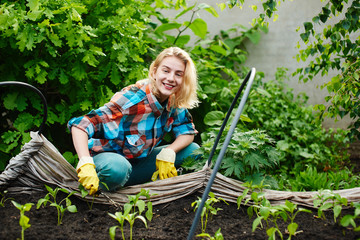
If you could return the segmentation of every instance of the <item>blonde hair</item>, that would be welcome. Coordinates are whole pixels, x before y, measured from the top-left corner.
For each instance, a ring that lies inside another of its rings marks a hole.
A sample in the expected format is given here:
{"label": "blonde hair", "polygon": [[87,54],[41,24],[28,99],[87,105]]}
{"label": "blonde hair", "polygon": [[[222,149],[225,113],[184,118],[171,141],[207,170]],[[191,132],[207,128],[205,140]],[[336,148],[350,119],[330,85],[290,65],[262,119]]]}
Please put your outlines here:
{"label": "blonde hair", "polygon": [[158,67],[164,58],[171,56],[175,56],[181,60],[185,63],[185,71],[183,77],[183,81],[182,85],[179,90],[175,94],[175,99],[173,105],[178,108],[188,108],[190,109],[198,106],[199,102],[197,95],[197,89],[198,85],[197,80],[197,72],[194,64],[191,58],[188,53],[180,48],[176,47],[169,47],[171,48],[164,49],[151,64],[149,69],[149,73],[148,77],[152,86],[153,95],[158,96],[159,93],[156,87],[155,82],[156,81],[153,75],[155,71]]}

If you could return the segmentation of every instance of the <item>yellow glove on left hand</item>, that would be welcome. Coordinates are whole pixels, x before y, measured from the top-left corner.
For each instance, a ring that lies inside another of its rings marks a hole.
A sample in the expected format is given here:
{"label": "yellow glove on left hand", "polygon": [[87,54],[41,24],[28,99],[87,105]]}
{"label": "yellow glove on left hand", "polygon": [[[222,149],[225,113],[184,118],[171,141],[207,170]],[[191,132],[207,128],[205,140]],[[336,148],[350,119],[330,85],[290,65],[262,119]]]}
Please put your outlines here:
{"label": "yellow glove on left hand", "polygon": [[175,167],[174,164],[176,156],[176,154],[172,149],[168,148],[163,148],[160,152],[156,157],[156,167],[157,171],[153,173],[152,180],[154,181],[156,180],[159,175],[160,180],[172,177],[177,176],[177,172]]}

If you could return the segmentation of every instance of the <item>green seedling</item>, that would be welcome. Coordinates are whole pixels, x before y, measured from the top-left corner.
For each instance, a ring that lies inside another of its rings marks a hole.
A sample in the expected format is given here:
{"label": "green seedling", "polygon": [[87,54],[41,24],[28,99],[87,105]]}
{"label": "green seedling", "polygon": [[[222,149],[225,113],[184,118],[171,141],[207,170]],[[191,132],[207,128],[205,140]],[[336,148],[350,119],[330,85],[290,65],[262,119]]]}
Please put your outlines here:
{"label": "green seedling", "polygon": [[298,208],[297,205],[287,200],[285,201],[285,205],[282,205],[282,207],[290,220],[290,224],[287,227],[287,229],[289,233],[289,239],[291,239],[291,236],[295,236],[297,233],[298,225],[294,220],[297,214],[301,212],[312,213],[312,211],[308,209],[302,208]]}
{"label": "green seedling", "polygon": [[[128,197],[128,202],[124,206],[124,212],[115,212],[115,214],[108,213],[111,217],[118,221],[120,225],[113,226],[109,229],[109,233],[111,240],[115,239],[116,231],[117,228],[120,228],[123,240],[125,240],[124,229],[124,224],[126,220],[129,223],[130,227],[130,240],[132,240],[132,230],[136,219],[142,220],[147,229],[147,220],[141,215],[144,211],[147,205],[147,211],[145,214],[146,218],[151,222],[153,214],[152,209],[152,204],[150,201],[151,196],[148,190],[141,189],[141,190],[136,196],[130,195]],[[145,200],[139,198],[144,197],[148,200],[146,205]]]}
{"label": "green seedling", "polygon": [[352,226],[354,231],[360,231],[360,226],[356,226],[356,222],[355,221],[356,219],[360,219],[360,202],[358,202],[351,205],[354,207],[354,214],[352,215],[348,214],[343,217],[340,222],[340,223],[343,227],[347,227],[350,225]]}
{"label": "green seedling", "polygon": [[[263,198],[259,205],[253,205],[252,207],[255,211],[257,215],[256,219],[253,222],[252,229],[253,233],[258,227],[263,228],[262,221],[263,219],[266,223],[266,232],[269,237],[269,239],[275,239],[276,233],[280,236],[281,239],[283,239],[283,236],[278,226],[277,221],[280,217],[285,221],[287,220],[287,216],[284,212],[280,206],[271,206],[270,202],[265,198]],[[273,223],[274,227],[269,228],[269,222]]]}
{"label": "green seedling", "polygon": [[[149,192],[149,190],[141,189],[141,190],[138,194],[134,195],[129,195],[128,197],[128,201],[129,202],[125,203],[124,208],[128,208],[132,209],[132,213],[138,211],[140,216],[142,213],[145,209],[146,206],[147,210],[145,214],[145,215],[148,221],[151,221],[153,216],[153,210],[152,203],[150,200],[152,195]],[[145,201],[139,198],[146,198],[147,202],[145,204]]]}
{"label": "green seedling", "polygon": [[[214,193],[210,192],[209,194],[209,198],[206,200],[203,208],[201,214],[201,223],[202,233],[205,233],[208,221],[210,219],[214,216],[212,215],[217,215],[217,212],[223,209],[219,208],[215,208],[214,205],[216,203],[222,201],[226,203],[227,204],[225,200],[219,197],[220,198],[216,198]],[[198,200],[194,201],[191,205],[193,208],[195,205],[194,212],[200,205],[202,200],[199,196],[198,198]]]}
{"label": "green seedling", "polygon": [[[72,213],[78,212],[77,211],[76,205],[72,205],[71,200],[68,198],[75,193],[77,192],[75,191],[69,192],[68,190],[61,188],[56,187],[58,188],[53,189],[46,185],[45,186],[49,193],[43,198],[39,199],[37,205],[37,209],[39,209],[42,205],[47,206],[45,205],[49,202],[51,206],[56,207],[58,216],[57,220],[57,224],[60,225],[62,224],[62,220],[65,212],[66,210]],[[61,191],[69,195],[67,195],[67,196],[58,203],[56,198],[59,191]],[[61,205],[65,200],[65,206]],[[52,197],[52,200],[50,200],[50,197]]]}
{"label": "green seedling", "polygon": [[[289,240],[298,233],[301,231],[297,231],[299,225],[294,221],[297,214],[303,212],[312,213],[310,210],[302,208],[298,208],[297,205],[287,200],[286,199],[285,204],[281,205],[272,206],[269,201],[264,197],[260,203],[260,204],[252,206],[256,209],[257,217],[253,222],[252,229],[253,233],[258,227],[263,228],[262,223],[263,219],[266,223],[266,232],[270,239],[275,239],[277,234],[283,240],[283,235],[280,229],[279,229],[277,221],[281,218],[286,223],[289,218],[290,222],[287,227],[289,234]],[[269,222],[272,222],[274,226],[269,228]]]}
{"label": "green seedling", "polygon": [[[255,185],[251,182],[246,182],[241,185],[245,187],[246,187],[241,195],[237,198],[237,202],[238,208],[239,209],[243,201],[244,201],[243,205],[247,205],[250,200],[252,201],[253,205],[259,205],[262,199],[265,197],[265,193],[263,193],[264,188],[270,186],[268,185],[264,185],[262,180],[261,183],[257,185]],[[250,191],[251,193],[251,194],[250,198],[247,198],[247,196]]]}
{"label": "green seedling", "polygon": [[20,204],[12,200],[13,205],[20,210],[20,214],[19,225],[20,225],[22,229],[21,234],[21,239],[24,240],[25,234],[25,230],[29,228],[31,225],[30,223],[29,225],[29,220],[30,220],[25,214],[26,211],[30,211],[31,207],[32,207],[33,203],[27,203],[23,205]]}
{"label": "green seedling", "polygon": [[334,193],[330,190],[321,190],[315,197],[313,204],[315,208],[318,208],[318,217],[321,218],[325,219],[326,218],[324,212],[326,210],[332,209],[334,214],[334,222],[336,223],[338,217],[340,216],[342,209],[343,206],[347,206],[348,202],[346,198],[341,197],[338,193]]}
{"label": "green seedling", "polygon": [[0,200],[0,205],[1,207],[5,207],[5,202],[8,200],[14,199],[12,198],[6,198],[6,195],[8,191],[6,189],[4,192],[0,192],[1,199]]}
{"label": "green seedling", "polygon": [[215,233],[213,237],[210,234],[206,233],[202,233],[195,236],[199,237],[205,237],[210,240],[224,240],[224,238],[221,232],[221,228],[219,228]]}

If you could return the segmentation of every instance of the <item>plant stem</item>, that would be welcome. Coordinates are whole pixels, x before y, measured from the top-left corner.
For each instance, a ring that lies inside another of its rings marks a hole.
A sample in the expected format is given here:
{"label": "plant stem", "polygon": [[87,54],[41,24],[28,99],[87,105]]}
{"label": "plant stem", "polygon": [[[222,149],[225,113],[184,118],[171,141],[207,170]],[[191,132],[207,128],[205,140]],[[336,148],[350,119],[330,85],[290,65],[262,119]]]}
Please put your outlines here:
{"label": "plant stem", "polygon": [[60,211],[58,207],[57,206],[58,220],[58,225],[60,225],[61,224]]}
{"label": "plant stem", "polygon": [[130,223],[130,240],[132,240],[132,232],[133,224]]}
{"label": "plant stem", "polygon": [[121,226],[121,232],[123,240],[125,240],[124,232],[123,227],[124,223],[122,221]]}

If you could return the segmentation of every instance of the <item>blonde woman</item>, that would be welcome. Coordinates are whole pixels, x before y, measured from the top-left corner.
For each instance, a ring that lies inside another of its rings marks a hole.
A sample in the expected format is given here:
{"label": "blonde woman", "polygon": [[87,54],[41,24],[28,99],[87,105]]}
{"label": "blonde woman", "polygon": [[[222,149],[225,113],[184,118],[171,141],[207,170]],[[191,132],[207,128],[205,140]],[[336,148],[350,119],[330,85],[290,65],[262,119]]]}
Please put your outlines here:
{"label": "blonde woman", "polygon": [[[162,51],[150,66],[148,79],[142,80],[121,90],[113,96],[110,102],[84,116],[71,119],[68,124],[72,136],[75,149],[79,158],[79,162],[76,169],[79,177],[79,182],[93,194],[98,191],[99,181],[101,189],[114,191],[123,186],[143,183],[155,178],[165,179],[177,175],[176,167],[180,165],[186,157],[193,156],[191,152],[200,147],[192,141],[197,133],[188,109],[196,107],[198,103],[197,94],[197,73],[193,62],[188,53],[178,47],[171,47]],[[172,130],[176,138],[173,143],[163,146],[159,146],[164,135]]]}

